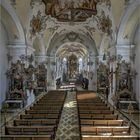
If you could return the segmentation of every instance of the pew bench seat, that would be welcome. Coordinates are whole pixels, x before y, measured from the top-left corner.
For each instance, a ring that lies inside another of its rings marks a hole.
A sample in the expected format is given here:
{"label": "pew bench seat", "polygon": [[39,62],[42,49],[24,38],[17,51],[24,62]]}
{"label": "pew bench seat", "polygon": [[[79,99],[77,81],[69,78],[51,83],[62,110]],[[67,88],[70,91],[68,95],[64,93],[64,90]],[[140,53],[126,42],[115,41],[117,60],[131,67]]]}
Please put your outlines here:
{"label": "pew bench seat", "polygon": [[112,114],[103,115],[99,114],[92,115],[90,114],[79,114],[79,118],[82,119],[87,119],[100,120],[116,120],[118,117],[118,115]]}
{"label": "pew bench seat", "polygon": [[60,118],[60,114],[26,114],[24,115],[20,115],[20,118],[23,119],[59,119]]}
{"label": "pew bench seat", "polygon": [[44,120],[40,119],[34,119],[30,120],[26,119],[21,119],[17,120],[14,120],[14,126],[22,126],[20,125],[25,126],[25,125],[32,126],[36,125],[35,126],[37,125],[38,126],[45,126],[52,125],[56,127],[58,123],[58,119],[48,119]]}
{"label": "pew bench seat", "polygon": [[92,136],[86,135],[82,135],[80,140],[138,140],[140,139],[136,136],[128,136],[130,135],[126,136]]}
{"label": "pew bench seat", "polygon": [[124,121],[122,120],[87,120],[81,119],[80,121],[80,125],[83,126],[122,126]]}
{"label": "pew bench seat", "polygon": [[108,135],[110,136],[115,135],[130,135],[130,127],[128,126],[110,126],[112,127],[108,126],[110,127],[106,126],[81,126],[80,128],[82,136],[83,135],[103,135],[101,136]]}
{"label": "pew bench seat", "polygon": [[55,114],[60,114],[62,110],[26,110],[25,113],[28,114],[50,114],[48,113]]}
{"label": "pew bench seat", "polygon": [[62,110],[63,107],[61,106],[41,106],[43,107],[39,106],[33,106],[29,108],[32,110]]}
{"label": "pew bench seat", "polygon": [[92,110],[109,110],[110,108],[106,106],[78,106],[79,109]]}
{"label": "pew bench seat", "polygon": [[2,135],[1,138],[1,140],[53,140],[54,139],[52,135]]}
{"label": "pew bench seat", "polygon": [[56,127],[54,126],[8,126],[10,127],[5,127],[5,134],[8,135],[49,135],[53,136],[55,135]]}
{"label": "pew bench seat", "polygon": [[115,112],[111,110],[79,110],[79,113],[82,114],[92,114],[90,115],[99,114],[113,114]]}

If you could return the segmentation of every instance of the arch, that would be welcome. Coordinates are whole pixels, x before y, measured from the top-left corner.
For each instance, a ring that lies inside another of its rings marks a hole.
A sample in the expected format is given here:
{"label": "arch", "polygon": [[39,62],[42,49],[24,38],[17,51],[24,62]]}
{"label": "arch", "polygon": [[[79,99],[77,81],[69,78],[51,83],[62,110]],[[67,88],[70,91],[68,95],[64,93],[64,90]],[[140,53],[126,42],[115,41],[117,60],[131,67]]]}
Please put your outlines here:
{"label": "arch", "polygon": [[133,27],[133,31],[132,31],[130,39],[131,39],[130,42],[134,43],[135,35],[138,29],[139,32],[140,20],[138,20],[134,28]]}
{"label": "arch", "polygon": [[60,46],[57,50],[56,53],[56,57],[57,57],[61,56],[59,57],[69,56],[73,54],[74,54],[78,57],[83,57],[87,55],[88,55],[88,53],[87,49],[83,44],[76,42],[71,42],[73,43],[69,42],[71,43],[65,43]]}
{"label": "arch", "polygon": [[96,47],[95,42],[93,39],[89,38],[88,37],[88,36],[81,34],[76,33],[78,37],[74,41],[70,41],[66,36],[67,36],[67,33],[66,33],[59,35],[57,34],[54,36],[50,42],[50,43],[46,51],[48,56],[50,55],[54,55],[54,54],[62,44],[73,42],[76,42],[82,44],[87,48],[88,52],[92,53],[93,54],[98,55],[98,51]]}
{"label": "arch", "polygon": [[[5,0],[1,2],[2,7],[3,7],[10,16],[16,26],[17,29],[20,37],[20,42],[25,43],[25,35],[24,30],[19,19],[11,5],[8,3],[9,2]],[[4,22],[2,17],[1,19],[4,24],[5,22],[5,20]],[[10,36],[8,33],[9,37],[10,37]],[[3,16],[2,14],[1,16]],[[8,28],[7,26],[6,28]]]}
{"label": "arch", "polygon": [[121,23],[120,24],[118,33],[117,38],[117,44],[124,42],[123,41],[123,37],[122,39],[124,31],[130,17],[138,6],[140,5],[140,1],[138,0],[137,0],[131,4],[128,8],[128,10],[127,8],[123,16],[122,17]]}

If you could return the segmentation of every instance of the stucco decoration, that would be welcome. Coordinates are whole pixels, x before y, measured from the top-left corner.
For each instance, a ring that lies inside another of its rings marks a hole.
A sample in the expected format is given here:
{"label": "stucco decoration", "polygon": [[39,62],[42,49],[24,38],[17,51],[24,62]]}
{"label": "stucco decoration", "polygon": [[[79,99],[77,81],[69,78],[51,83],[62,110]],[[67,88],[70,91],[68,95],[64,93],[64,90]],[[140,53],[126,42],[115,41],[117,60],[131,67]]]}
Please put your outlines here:
{"label": "stucco decoration", "polygon": [[97,25],[99,29],[100,30],[108,35],[111,35],[113,31],[111,28],[112,28],[112,22],[110,18],[109,19],[109,15],[106,16],[104,11],[102,11],[100,16],[98,16],[98,24]]}
{"label": "stucco decoration", "polygon": [[30,23],[31,31],[30,29],[31,36],[37,35],[35,34],[38,33],[44,30],[45,30],[46,26],[46,20],[45,16],[42,16],[40,11],[39,10],[36,16],[34,14],[33,17]]}
{"label": "stucco decoration", "polygon": [[68,39],[68,40],[72,42],[76,40],[78,36],[78,34],[74,32],[71,32],[66,35]]}
{"label": "stucco decoration", "polygon": [[111,7],[111,1],[109,0],[96,0],[99,1],[99,5],[100,4],[104,3],[108,8],[109,11]]}

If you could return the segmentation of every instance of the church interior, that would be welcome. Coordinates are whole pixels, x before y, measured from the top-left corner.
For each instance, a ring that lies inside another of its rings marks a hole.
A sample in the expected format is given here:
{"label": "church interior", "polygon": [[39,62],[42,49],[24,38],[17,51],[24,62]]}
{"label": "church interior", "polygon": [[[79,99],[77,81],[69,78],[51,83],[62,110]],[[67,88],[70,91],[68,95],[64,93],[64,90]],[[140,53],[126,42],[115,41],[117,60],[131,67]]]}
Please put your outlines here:
{"label": "church interior", "polygon": [[0,92],[0,134],[1,140],[138,140],[140,136],[140,44],[140,1],[138,0],[1,0],[0,3]]}

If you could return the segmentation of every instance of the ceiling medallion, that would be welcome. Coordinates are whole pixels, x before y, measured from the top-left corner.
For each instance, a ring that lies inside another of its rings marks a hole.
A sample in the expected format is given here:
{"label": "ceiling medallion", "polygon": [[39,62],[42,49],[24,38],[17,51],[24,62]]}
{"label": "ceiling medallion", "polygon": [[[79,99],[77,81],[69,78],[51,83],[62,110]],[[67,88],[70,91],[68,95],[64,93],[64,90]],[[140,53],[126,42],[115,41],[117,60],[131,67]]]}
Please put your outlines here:
{"label": "ceiling medallion", "polygon": [[52,15],[50,16],[54,17],[59,21],[66,22],[71,21],[78,22],[87,21],[85,20],[93,15],[96,15],[97,13],[96,4],[97,6],[97,0],[80,0],[80,3],[79,1],[71,0],[65,0],[61,1],[57,0],[41,0],[43,1],[45,5],[45,9],[46,15]]}

